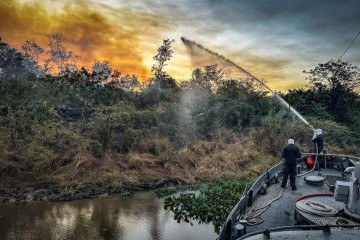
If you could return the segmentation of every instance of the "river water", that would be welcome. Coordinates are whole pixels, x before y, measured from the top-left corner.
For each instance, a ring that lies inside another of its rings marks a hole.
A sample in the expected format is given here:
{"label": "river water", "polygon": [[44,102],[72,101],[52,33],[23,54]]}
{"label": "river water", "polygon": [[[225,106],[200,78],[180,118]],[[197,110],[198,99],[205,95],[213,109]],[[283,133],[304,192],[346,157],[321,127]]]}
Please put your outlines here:
{"label": "river water", "polygon": [[78,200],[70,202],[32,202],[22,205],[0,204],[0,240],[24,239],[29,240],[36,239],[80,239],[109,239],[142,240],[154,239],[158,240],[216,239],[217,235],[215,232],[212,224],[199,224],[193,220],[193,226],[186,222],[177,223],[173,218],[174,214],[168,210],[164,210],[163,205],[164,199],[155,197],[152,192],[138,192],[130,197],[125,197],[115,196],[104,198]]}

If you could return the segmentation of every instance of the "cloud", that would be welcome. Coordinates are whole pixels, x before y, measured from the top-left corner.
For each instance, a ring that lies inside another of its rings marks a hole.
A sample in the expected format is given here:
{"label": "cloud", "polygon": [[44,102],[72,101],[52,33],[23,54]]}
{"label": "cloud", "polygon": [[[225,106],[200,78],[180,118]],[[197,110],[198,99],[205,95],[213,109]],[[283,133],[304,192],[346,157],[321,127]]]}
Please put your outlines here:
{"label": "cloud", "polygon": [[[321,1],[305,0],[301,1],[289,0],[270,1],[234,0],[225,1],[207,0],[175,0],[171,1],[149,0],[139,1],[93,0],[65,0],[61,1],[39,0],[2,0],[0,4],[0,35],[13,46],[18,47],[27,39],[33,39],[43,46],[47,45],[47,35],[59,32],[63,33],[65,45],[81,57],[79,64],[89,67],[95,59],[109,61],[112,67],[124,73],[133,73],[145,78],[150,76],[149,70],[154,62],[152,58],[164,38],[174,38],[174,56],[164,70],[178,79],[190,79],[192,70],[202,62],[206,65],[207,59],[197,58],[198,63],[194,64],[180,40],[180,35],[194,40],[240,64],[256,76],[268,81],[270,86],[283,89],[292,86],[304,86],[306,82],[301,71],[305,69],[310,69],[319,63],[338,58],[359,30],[360,0],[341,1],[335,0]],[[356,66],[360,63],[357,53],[359,38],[343,58]]]}
{"label": "cloud", "polygon": [[[23,2],[12,0],[0,1],[0,35],[8,42],[12,45],[18,48],[22,45],[24,41],[30,39],[34,40],[44,47],[46,47],[48,34],[63,33],[63,44],[71,50],[81,57],[78,61],[79,65],[89,68],[95,60],[105,60],[109,61],[112,67],[119,70],[124,73],[135,74],[142,78],[146,78],[150,75],[148,66],[145,66],[138,37],[143,34],[148,36],[151,32],[148,26],[158,27],[162,25],[162,18],[151,13],[137,12],[125,8],[119,9],[107,8],[103,6],[93,5],[79,1],[67,1],[51,10],[51,2],[43,1],[43,3]],[[50,6],[47,9],[44,5]]]}

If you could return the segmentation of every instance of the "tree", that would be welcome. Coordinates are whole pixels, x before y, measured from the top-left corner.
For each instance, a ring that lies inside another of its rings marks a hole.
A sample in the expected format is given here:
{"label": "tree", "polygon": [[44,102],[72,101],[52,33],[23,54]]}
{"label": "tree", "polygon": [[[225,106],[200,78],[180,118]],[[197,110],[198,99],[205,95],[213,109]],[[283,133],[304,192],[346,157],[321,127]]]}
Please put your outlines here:
{"label": "tree", "polygon": [[161,87],[163,79],[167,77],[167,73],[163,71],[163,68],[167,65],[166,62],[170,60],[172,56],[173,51],[171,48],[171,43],[176,41],[173,39],[164,39],[163,41],[163,45],[159,47],[157,51],[158,53],[153,58],[157,63],[153,65],[151,70],[152,72],[155,76],[156,85],[160,85]]}
{"label": "tree", "polygon": [[0,38],[0,72],[4,77],[11,78],[22,78],[28,76],[29,74],[42,75],[42,72],[36,61],[35,61],[30,57],[23,53],[18,51],[10,46]]}
{"label": "tree", "polygon": [[296,108],[302,102],[304,110],[317,116],[327,118],[326,116],[329,115],[338,122],[354,124],[355,120],[355,116],[360,110],[360,99],[358,94],[354,92],[355,88],[360,85],[360,73],[357,66],[353,66],[347,62],[331,60],[325,63],[321,63],[313,69],[303,72],[309,74],[307,78],[310,84],[310,88],[308,91],[296,92],[297,91],[288,93],[288,98],[294,98],[289,102],[295,105]]}
{"label": "tree", "polygon": [[190,87],[195,88],[193,87],[198,87],[201,89],[215,92],[220,86],[224,79],[224,74],[225,74],[224,70],[220,69],[217,64],[213,64],[215,65],[210,65],[204,66],[203,70],[199,68],[195,69],[192,73],[192,78],[190,83]]}
{"label": "tree", "polygon": [[40,47],[37,43],[32,40],[26,40],[23,46],[22,47],[23,53],[27,56],[28,56],[33,59],[36,63],[38,63],[39,57],[44,51],[44,49]]}
{"label": "tree", "polygon": [[49,72],[53,70],[55,66],[56,67],[58,72],[60,73],[68,70],[72,71],[76,70],[76,61],[79,57],[72,52],[73,51],[68,51],[62,44],[62,34],[57,33],[59,34],[55,34],[48,36],[49,42],[48,47],[49,45],[49,49],[46,53],[50,56],[45,60],[44,67],[45,72]]}
{"label": "tree", "polygon": [[128,74],[120,78],[120,80],[118,82],[119,87],[124,90],[127,91],[133,91],[137,88],[139,87],[140,83],[137,76],[135,75],[130,75]]}
{"label": "tree", "polygon": [[321,63],[316,67],[308,71],[303,71],[303,72],[311,75],[307,79],[309,80],[310,84],[313,89],[318,89],[322,88],[332,90],[338,89],[342,89],[346,91],[351,91],[360,84],[360,74],[359,70],[357,66],[352,66],[349,62],[331,60],[326,63]]}
{"label": "tree", "polygon": [[102,62],[95,60],[94,64],[92,66],[92,71],[93,79],[100,82],[104,82],[108,80],[111,76],[113,70],[112,69],[109,64],[109,62],[105,61]]}

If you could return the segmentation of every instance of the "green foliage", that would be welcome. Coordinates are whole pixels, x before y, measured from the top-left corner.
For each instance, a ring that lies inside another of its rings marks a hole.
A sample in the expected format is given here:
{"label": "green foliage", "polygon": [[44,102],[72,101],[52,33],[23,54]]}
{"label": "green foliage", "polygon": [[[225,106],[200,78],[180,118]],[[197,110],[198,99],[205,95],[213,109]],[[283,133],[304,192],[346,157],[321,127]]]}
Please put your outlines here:
{"label": "green foliage", "polygon": [[319,118],[328,119],[332,119],[338,122],[354,127],[358,127],[358,117],[360,114],[360,98],[358,94],[353,91],[360,84],[360,72],[357,66],[352,66],[349,62],[336,61],[332,60],[325,63],[321,63],[313,69],[304,72],[309,74],[308,79],[311,87],[307,90],[301,89],[292,90],[286,95],[286,99],[297,109],[304,114],[313,116]]}
{"label": "green foliage", "polygon": [[347,92],[342,89],[329,90],[323,89],[315,91],[311,89],[306,90],[300,89],[289,91],[289,93],[285,95],[285,98],[292,106],[305,115],[309,115],[315,117],[319,119],[331,119],[341,123],[346,124],[350,126],[356,127],[358,122],[358,116],[360,116],[360,98],[358,94],[354,92]]}
{"label": "green foliage", "polygon": [[323,63],[318,64],[315,68],[308,71],[303,72],[309,74],[308,79],[313,89],[319,89],[323,88],[331,90],[344,89],[346,92],[351,91],[360,84],[360,74],[359,70],[357,66],[353,66],[348,62],[344,62],[340,60],[336,61],[331,59],[329,62]]}
{"label": "green foliage", "polygon": [[217,233],[219,233],[220,228],[226,219],[229,213],[234,206],[240,199],[247,182],[250,180],[245,179],[242,181],[218,181],[211,183],[206,188],[199,190],[201,191],[199,195],[192,193],[183,193],[178,197],[169,197],[165,199],[164,206],[165,209],[169,209],[174,212],[174,219],[179,222],[183,219],[186,223],[194,220],[207,223],[212,222]]}
{"label": "green foliage", "polygon": [[360,142],[359,138],[356,132],[352,130],[352,129],[348,127],[330,120],[325,120],[311,119],[311,122],[316,126],[321,126],[322,129],[325,136],[325,139],[326,143],[330,144],[335,145],[342,148],[346,148],[350,146],[359,144]]}
{"label": "green foliage", "polygon": [[[193,119],[197,126],[199,133],[206,137],[212,136],[216,129],[223,127],[239,132],[247,128],[261,125],[261,119],[268,114],[271,104],[265,92],[255,90],[253,86],[232,80],[224,80],[216,78],[216,84],[218,84],[217,91],[212,94],[206,92],[198,99],[195,98],[191,110]],[[203,92],[195,91],[194,94],[199,95]]]}
{"label": "green foliage", "polygon": [[140,129],[145,129],[150,128],[156,126],[158,121],[157,117],[156,112],[150,109],[149,110],[139,111],[134,112],[131,116],[131,123],[133,128]]}
{"label": "green foliage", "polygon": [[136,149],[139,145],[140,141],[142,137],[142,131],[140,130],[129,128],[125,130],[124,135],[125,143],[124,143],[128,150],[129,149]]}
{"label": "green foliage", "polygon": [[225,80],[224,79],[224,70],[220,69],[219,69],[217,64],[213,65],[210,65],[206,66],[202,69],[198,68],[193,71],[192,75],[192,79],[190,83],[190,87],[192,88],[196,88],[201,89],[201,90],[210,92],[213,91],[217,91],[217,90],[220,85],[221,81]]}
{"label": "green foliage", "polygon": [[183,192],[187,190],[199,190],[201,186],[199,185],[181,185],[179,186],[164,187],[162,188],[156,189],[153,191],[156,196],[159,197],[166,197],[173,194],[180,192]]}
{"label": "green foliage", "polygon": [[291,105],[301,113],[306,116],[310,116],[325,119],[331,119],[335,118],[329,112],[327,103],[329,100],[329,94],[325,91],[318,91],[316,92],[309,89],[308,90],[302,89],[295,89],[289,91],[284,97]]}
{"label": "green foliage", "polygon": [[124,190],[126,191],[122,191],[119,195],[122,197],[128,197],[132,195],[132,192],[130,191]]}

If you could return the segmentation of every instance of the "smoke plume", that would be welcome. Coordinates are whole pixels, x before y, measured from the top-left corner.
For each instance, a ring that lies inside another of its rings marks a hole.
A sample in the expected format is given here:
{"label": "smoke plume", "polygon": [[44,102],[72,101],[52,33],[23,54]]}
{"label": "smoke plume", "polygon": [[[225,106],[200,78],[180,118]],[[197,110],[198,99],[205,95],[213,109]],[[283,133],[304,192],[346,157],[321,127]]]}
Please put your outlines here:
{"label": "smoke plume", "polygon": [[[124,74],[128,73],[137,75],[141,78],[146,78],[150,75],[149,70],[145,65],[140,51],[138,45],[139,32],[135,29],[129,26],[129,22],[127,18],[128,14],[120,14],[126,9],[115,11],[101,11],[88,3],[86,4],[81,1],[70,1],[63,3],[56,3],[49,4],[22,2],[15,0],[5,0],[0,2],[0,36],[11,45],[19,49],[26,40],[33,40],[46,49],[48,42],[48,35],[58,33],[63,34],[63,45],[80,57],[77,63],[78,67],[84,66],[89,69],[95,60],[104,61],[109,61],[111,65],[114,69],[118,69]],[[137,14],[132,14],[132,21],[139,22],[144,21],[144,17]]]}

